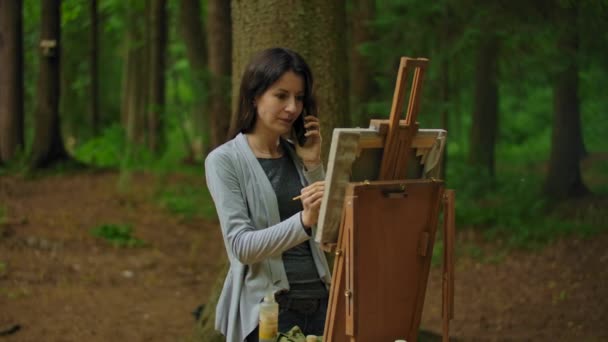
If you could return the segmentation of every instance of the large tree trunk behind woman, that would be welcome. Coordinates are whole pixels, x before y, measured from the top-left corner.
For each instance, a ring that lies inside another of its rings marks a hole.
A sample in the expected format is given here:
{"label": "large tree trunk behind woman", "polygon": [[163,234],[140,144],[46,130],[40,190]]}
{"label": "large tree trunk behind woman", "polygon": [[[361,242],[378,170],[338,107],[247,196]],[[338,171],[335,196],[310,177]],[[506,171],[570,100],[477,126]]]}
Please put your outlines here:
{"label": "large tree trunk behind woman", "polygon": [[[232,5],[233,39],[233,74],[232,78],[233,108],[237,100],[241,77],[247,63],[254,53],[267,48],[280,46],[295,50],[307,61],[312,70],[315,81],[315,91],[317,96],[324,148],[324,157],[327,156],[333,128],[346,126],[349,122],[348,113],[348,87],[347,83],[348,69],[346,54],[346,43],[344,35],[345,23],[345,5],[343,0],[329,1],[322,0],[304,1],[291,1],[290,6],[284,6],[282,1],[272,0],[258,1],[233,0]],[[235,123],[235,116],[231,121],[231,128]]]}

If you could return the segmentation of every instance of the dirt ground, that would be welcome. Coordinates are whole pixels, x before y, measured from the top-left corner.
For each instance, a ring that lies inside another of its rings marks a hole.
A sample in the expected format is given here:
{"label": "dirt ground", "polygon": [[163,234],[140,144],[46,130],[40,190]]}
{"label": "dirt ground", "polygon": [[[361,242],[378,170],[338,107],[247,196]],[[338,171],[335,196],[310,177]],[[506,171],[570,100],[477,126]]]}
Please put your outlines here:
{"label": "dirt ground", "polygon": [[[218,272],[218,262],[225,254],[217,222],[195,219],[185,220],[160,207],[153,196],[158,183],[152,175],[133,174],[127,191],[118,187],[119,174],[112,172],[85,172],[75,174],[28,179],[12,176],[0,176],[0,208],[4,208],[4,220],[0,220],[0,331],[19,325],[18,331],[0,336],[3,341],[187,341],[192,334],[194,325],[193,310],[206,299]],[[460,252],[456,262],[455,317],[451,324],[452,336],[465,341],[608,341],[608,233],[588,240],[572,239],[559,241],[538,252],[512,252],[502,258],[481,260]],[[134,235],[150,245],[139,248],[116,248],[90,234],[90,229],[104,223],[131,223],[134,228]],[[441,268],[435,267],[431,271],[423,316],[423,328],[437,333],[441,328]],[[458,234],[458,246],[474,246],[490,256],[494,246],[481,242],[477,234],[467,231]],[[186,182],[195,188],[204,186],[202,176],[172,177],[171,182]]]}

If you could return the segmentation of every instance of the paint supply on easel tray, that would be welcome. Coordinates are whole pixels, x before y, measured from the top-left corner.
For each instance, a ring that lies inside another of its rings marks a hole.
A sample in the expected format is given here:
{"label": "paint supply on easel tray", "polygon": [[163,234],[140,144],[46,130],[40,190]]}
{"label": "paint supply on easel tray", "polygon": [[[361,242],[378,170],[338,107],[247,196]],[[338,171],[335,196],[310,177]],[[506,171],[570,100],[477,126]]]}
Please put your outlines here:
{"label": "paint supply on easel tray", "polygon": [[259,319],[259,342],[274,342],[278,335],[278,322],[279,308],[278,304],[275,300],[274,294],[271,290],[265,297],[263,302],[260,304]]}

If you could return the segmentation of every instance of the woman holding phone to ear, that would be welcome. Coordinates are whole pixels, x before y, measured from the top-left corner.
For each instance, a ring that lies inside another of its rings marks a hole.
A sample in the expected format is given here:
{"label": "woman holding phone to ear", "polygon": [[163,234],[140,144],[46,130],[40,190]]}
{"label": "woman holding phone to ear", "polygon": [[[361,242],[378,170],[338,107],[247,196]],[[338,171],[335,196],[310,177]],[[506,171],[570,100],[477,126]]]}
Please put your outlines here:
{"label": "woman holding phone to ear", "polygon": [[214,201],[218,215],[230,266],[216,309],[216,328],[226,336],[228,341],[258,341],[258,321],[259,305],[268,292],[273,292],[279,305],[279,331],[285,332],[297,324],[307,334],[322,335],[327,307],[328,291],[331,277],[325,256],[313,238],[323,194],[325,175],[321,159],[321,137],[316,105],[313,93],[313,79],[310,69],[302,57],[292,50],[281,48],[271,48],[258,53],[249,63],[242,78],[237,112],[238,123],[232,139],[211,152],[205,160],[207,184]]}

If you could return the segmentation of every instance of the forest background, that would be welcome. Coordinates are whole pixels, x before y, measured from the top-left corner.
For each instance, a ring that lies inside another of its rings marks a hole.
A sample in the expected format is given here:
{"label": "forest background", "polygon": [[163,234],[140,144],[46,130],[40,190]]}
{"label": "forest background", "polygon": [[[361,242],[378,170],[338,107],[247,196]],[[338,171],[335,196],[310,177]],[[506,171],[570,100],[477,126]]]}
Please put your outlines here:
{"label": "forest background", "polygon": [[[203,181],[199,186],[188,185],[192,178],[204,179],[202,162],[209,151],[226,140],[228,130],[234,121],[233,108],[242,69],[254,52],[270,46],[285,46],[300,52],[314,70],[326,154],[329,149],[332,128],[366,126],[370,118],[388,118],[400,56],[423,57],[431,60],[425,77],[419,122],[421,128],[443,128],[449,131],[443,175],[449,187],[457,190],[456,222],[459,234],[469,232],[492,247],[490,251],[469,243],[458,252],[478,260],[500,263],[513,251],[539,252],[558,241],[604,237],[608,226],[607,198],[608,194],[608,96],[608,2],[599,0],[489,1],[458,0],[428,1],[402,0],[279,1],[163,0],[98,1],[58,0],[27,1],[0,0],[0,178],[32,180],[60,175],[71,178],[97,170],[112,170],[119,193],[133,191],[130,185],[141,174],[152,175],[153,194],[149,197],[174,215],[214,222],[216,213]],[[122,245],[139,245],[129,225],[98,223],[89,234]],[[0,220],[6,227],[15,217],[11,196],[5,195],[0,203]],[[12,264],[0,256],[0,283]],[[187,182],[168,182],[178,174],[185,175]],[[222,278],[218,267],[210,276]]]}

